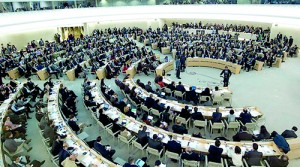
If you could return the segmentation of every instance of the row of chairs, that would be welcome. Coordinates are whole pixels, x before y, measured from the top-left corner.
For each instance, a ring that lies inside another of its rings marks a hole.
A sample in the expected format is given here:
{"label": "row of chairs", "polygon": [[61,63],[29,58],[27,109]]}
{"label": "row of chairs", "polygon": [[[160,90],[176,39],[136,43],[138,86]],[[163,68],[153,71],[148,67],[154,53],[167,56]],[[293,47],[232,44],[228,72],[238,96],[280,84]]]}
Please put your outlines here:
{"label": "row of chairs", "polygon": [[[232,97],[232,93],[228,92],[224,92],[221,96],[216,96],[211,99],[211,97],[209,96],[200,96],[199,101],[199,103],[206,101],[206,98],[209,98],[210,102],[211,100],[213,104],[217,104],[219,105],[223,103],[224,101],[228,101],[231,107]],[[175,90],[173,91],[170,89],[166,87],[162,88],[157,84],[155,83],[157,90],[158,88],[161,92],[165,92],[167,95],[172,96],[178,99],[179,97],[181,100],[185,100],[186,98],[186,93],[184,92],[179,91]]]}

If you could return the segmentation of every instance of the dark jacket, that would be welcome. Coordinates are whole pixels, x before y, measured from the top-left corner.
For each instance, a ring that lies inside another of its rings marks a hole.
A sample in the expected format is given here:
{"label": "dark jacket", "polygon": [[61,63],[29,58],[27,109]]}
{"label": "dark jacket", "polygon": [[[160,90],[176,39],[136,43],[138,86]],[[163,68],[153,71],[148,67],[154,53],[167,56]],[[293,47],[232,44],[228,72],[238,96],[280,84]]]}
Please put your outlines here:
{"label": "dark jacket", "polygon": [[163,147],[162,141],[161,143],[160,141],[149,138],[148,142],[148,146],[159,151],[160,151]]}
{"label": "dark jacket", "polygon": [[166,145],[166,150],[168,150],[168,151],[176,153],[181,154],[182,151],[181,144],[173,140],[170,140]]}
{"label": "dark jacket", "polygon": [[249,132],[238,132],[237,134],[233,136],[233,141],[242,141],[240,140],[252,141],[253,139],[253,135],[248,133]]}
{"label": "dark jacket", "polygon": [[297,134],[292,130],[285,130],[281,135],[285,138],[297,138]]}
{"label": "dark jacket", "polygon": [[221,157],[223,150],[222,148],[219,148],[213,145],[210,145],[208,152],[209,152],[208,159],[208,160],[212,162],[221,163]]}
{"label": "dark jacket", "polygon": [[261,166],[260,162],[263,156],[262,152],[260,152],[253,150],[255,151],[252,151],[246,152],[245,156],[247,160],[248,165],[253,166]]}

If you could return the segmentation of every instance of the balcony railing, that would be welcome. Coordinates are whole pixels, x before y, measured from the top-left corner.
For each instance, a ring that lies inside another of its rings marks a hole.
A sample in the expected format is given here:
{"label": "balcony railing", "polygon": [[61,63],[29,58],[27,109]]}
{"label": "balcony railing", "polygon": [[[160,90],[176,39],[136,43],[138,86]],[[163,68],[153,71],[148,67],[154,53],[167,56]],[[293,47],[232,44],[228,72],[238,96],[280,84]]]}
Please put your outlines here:
{"label": "balcony railing", "polygon": [[181,5],[192,4],[196,5],[209,4],[260,4],[264,5],[271,4],[300,4],[300,0],[74,0],[64,1],[60,0],[50,1],[40,1],[30,2],[30,0],[24,0],[25,2],[17,2],[13,0],[3,0],[0,4],[0,13],[15,12],[33,11],[46,10],[67,9],[72,8],[80,8],[103,7],[127,6],[155,5]]}

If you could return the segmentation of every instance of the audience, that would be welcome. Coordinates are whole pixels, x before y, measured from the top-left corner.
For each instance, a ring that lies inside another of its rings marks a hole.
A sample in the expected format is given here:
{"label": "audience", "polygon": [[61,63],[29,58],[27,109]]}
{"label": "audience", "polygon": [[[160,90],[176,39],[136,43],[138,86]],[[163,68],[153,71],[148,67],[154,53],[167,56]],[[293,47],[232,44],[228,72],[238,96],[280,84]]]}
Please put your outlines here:
{"label": "audience", "polygon": [[210,145],[209,149],[208,150],[209,154],[208,155],[208,161],[219,163],[221,163],[222,159],[221,161],[221,157],[223,150],[224,149],[220,148],[221,143],[220,140],[217,139],[215,142],[215,145]]}
{"label": "audience", "polygon": [[297,132],[298,128],[295,126],[293,126],[291,130],[286,130],[280,135],[283,136],[285,138],[297,138],[297,134],[294,132]]}

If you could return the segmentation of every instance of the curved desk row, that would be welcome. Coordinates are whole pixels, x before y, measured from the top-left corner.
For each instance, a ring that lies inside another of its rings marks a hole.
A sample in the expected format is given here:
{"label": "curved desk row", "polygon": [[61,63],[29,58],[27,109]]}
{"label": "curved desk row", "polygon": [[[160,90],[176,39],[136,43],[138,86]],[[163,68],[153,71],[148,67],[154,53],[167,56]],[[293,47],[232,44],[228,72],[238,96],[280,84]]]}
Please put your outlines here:
{"label": "curved desk row", "polygon": [[[68,78],[70,81],[74,81],[76,79],[75,74],[75,70],[77,67],[77,66],[67,71],[66,74]],[[79,64],[80,66],[89,65],[89,63],[90,59],[88,60],[86,60],[82,62]]]}
{"label": "curved desk row", "polygon": [[187,58],[186,62],[186,66],[191,67],[196,67],[200,66],[207,67],[211,67],[221,69],[225,69],[225,66],[229,66],[227,67],[235,74],[239,74],[241,69],[241,65],[236,64],[222,60],[218,59],[204,58]]}
{"label": "curved desk row", "polygon": [[[232,95],[232,91],[230,91],[227,87],[219,87],[219,90],[222,94],[227,93],[231,93]],[[169,78],[164,76],[163,76],[163,82],[167,84],[170,84],[174,81]],[[195,92],[197,93],[201,93],[206,87],[202,87],[196,86],[196,88]],[[191,86],[192,85],[182,84],[187,92],[188,91],[191,90],[189,89]],[[176,81],[175,84],[177,85]]]}
{"label": "curved desk row", "polygon": [[[2,135],[3,131],[2,133],[3,128],[2,128],[4,123],[3,120],[10,106],[11,102],[13,102],[18,96],[19,95],[24,84],[22,83],[23,84],[19,84],[17,88],[15,93],[11,94],[10,93],[9,99],[7,99],[1,104],[0,109],[0,127],[1,125],[0,132],[0,137],[2,140]],[[2,167],[6,166],[4,161],[4,151],[1,149],[4,147],[2,142],[1,141],[0,150],[0,157],[1,155],[0,162],[0,166]]]}
{"label": "curved desk row", "polygon": [[53,93],[49,96],[48,105],[48,115],[50,120],[53,120],[54,124],[58,127],[57,134],[66,136],[64,140],[69,146],[75,148],[72,154],[78,154],[77,159],[80,163],[87,167],[91,164],[95,164],[99,167],[116,167],[116,165],[104,158],[95,151],[92,149],[74,133],[66,123],[63,118],[60,111],[59,106],[59,90],[61,83],[57,82],[52,89],[51,93]]}
{"label": "curved desk row", "polygon": [[[215,112],[216,108],[213,108],[201,106],[194,106],[180,103],[177,101],[171,100],[167,100],[157,96],[158,95],[153,94],[153,98],[159,100],[159,103],[163,103],[165,104],[165,108],[167,108],[167,106],[170,106],[172,111],[179,112],[186,106],[193,107],[198,107],[198,112],[201,112],[203,116],[209,119],[212,117],[212,113]],[[127,79],[125,82],[129,87],[131,89],[134,87],[136,87],[135,91],[140,98],[143,99],[150,96],[151,93],[150,93],[143,89],[139,86],[131,79]],[[260,110],[256,107],[248,107],[252,116],[255,117],[259,117],[263,115]],[[229,115],[229,110],[230,112],[231,108],[228,108],[220,107],[219,110],[222,114],[222,117],[225,118]],[[243,110],[243,108],[233,108],[235,111],[235,116],[238,117]]]}
{"label": "curved desk row", "polygon": [[[162,142],[166,144],[172,138],[169,136],[177,136],[177,140],[181,143],[182,148],[192,147],[195,151],[204,153],[208,153],[209,146],[213,144],[214,145],[215,140],[204,139],[193,137],[189,135],[183,135],[177,134],[158,128],[153,127],[140,122],[131,117],[129,117],[124,114],[115,107],[111,106],[109,102],[108,103],[97,87],[94,87],[91,93],[93,94],[94,99],[97,103],[101,103],[106,102],[110,107],[103,113],[113,120],[118,118],[118,123],[123,126],[130,131],[136,135],[140,129],[141,131],[143,126],[147,126],[147,130],[150,134],[149,137],[153,137],[153,134],[158,134],[158,136],[162,136]],[[263,156],[269,156],[280,155],[281,153],[275,143],[271,141],[267,142],[256,142],[259,146],[259,151],[263,152]],[[226,148],[236,146],[241,146],[243,154],[247,150],[251,150],[253,142],[227,142],[221,141],[221,148],[223,148],[223,155],[227,155],[227,149]]]}
{"label": "curved desk row", "polygon": [[[12,69],[7,72],[10,78],[15,79],[17,79],[21,77],[21,76],[18,69],[20,67],[16,67]],[[40,78],[46,78],[43,80],[46,80],[49,76],[48,72],[47,71],[45,67],[44,69],[37,71],[40,72],[36,74],[39,75]],[[63,50],[58,52],[53,53],[53,57],[55,58],[60,55],[66,52],[67,51]]]}
{"label": "curved desk row", "polygon": [[174,60],[172,60],[172,61],[165,63],[160,64],[156,69],[156,75],[162,76],[166,75],[164,74],[174,69]]}

